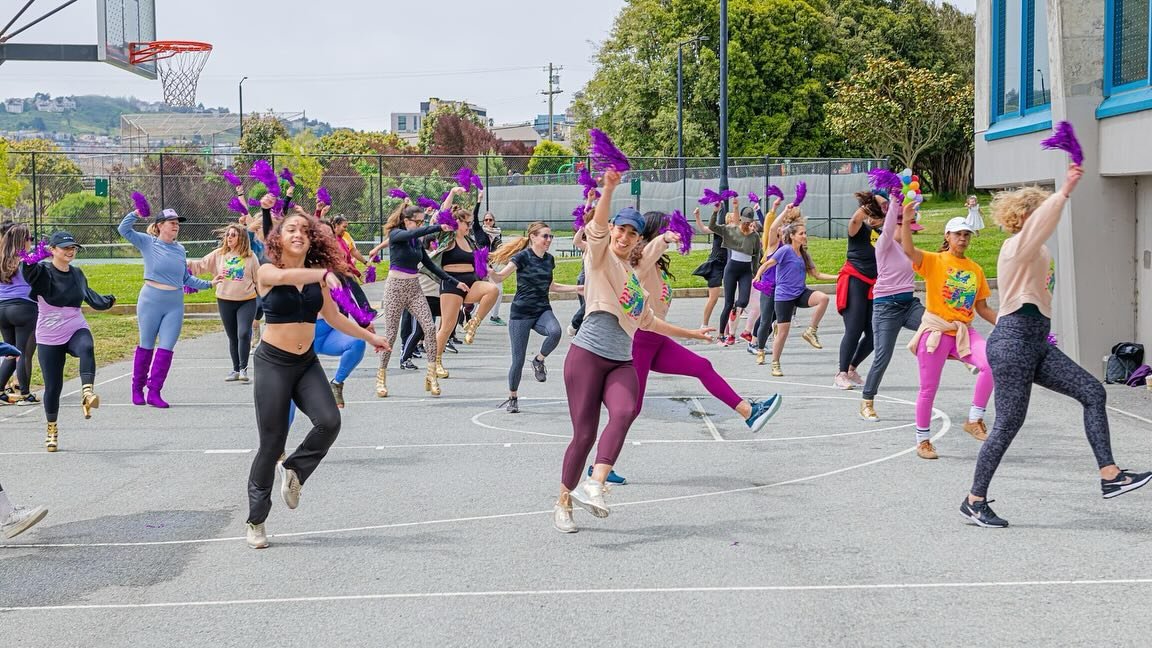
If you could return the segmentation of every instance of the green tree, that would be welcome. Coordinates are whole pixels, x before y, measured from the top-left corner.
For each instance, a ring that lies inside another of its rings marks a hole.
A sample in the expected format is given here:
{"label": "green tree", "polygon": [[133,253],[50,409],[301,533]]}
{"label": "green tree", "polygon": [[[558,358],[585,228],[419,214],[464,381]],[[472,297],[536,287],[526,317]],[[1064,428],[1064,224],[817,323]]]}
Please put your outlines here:
{"label": "green tree", "polygon": [[284,167],[289,168],[293,174],[297,184],[294,194],[296,201],[302,204],[313,197],[321,182],[323,170],[317,156],[319,139],[309,131],[303,131],[290,138],[280,138],[275,141],[272,148],[276,160],[277,172]]}
{"label": "green tree", "polygon": [[[64,195],[45,210],[42,228],[46,231],[69,228],[81,244],[88,243],[106,242],[108,235],[107,227],[94,228],[85,226],[96,224],[106,225],[110,213],[120,216],[117,206],[112,197],[99,197],[87,191],[82,191]],[[83,227],[72,227],[78,225]]]}
{"label": "green tree", "polygon": [[29,139],[9,143],[12,174],[30,181],[34,174],[36,178],[35,187],[41,210],[68,194],[82,189],[82,170],[55,143],[44,139]]}
{"label": "green tree", "polygon": [[973,102],[972,88],[956,75],[912,67],[905,62],[869,57],[866,68],[833,85],[834,99],[827,106],[827,123],[830,130],[854,146],[867,151],[875,157],[893,157],[898,166],[915,168],[920,157],[940,144],[959,127],[970,122]]}
{"label": "green tree", "polygon": [[408,144],[395,133],[353,131],[349,129],[339,129],[320,138],[317,147],[321,155],[320,160],[322,165],[327,167],[335,155],[378,154],[388,155],[403,154],[412,154],[417,152],[416,148]]}
{"label": "green tree", "polygon": [[554,174],[559,172],[560,168],[571,164],[575,155],[574,151],[563,145],[547,140],[541,142],[536,146],[527,168],[527,174],[532,175]]}
{"label": "green tree", "polygon": [[10,162],[8,153],[10,148],[7,140],[0,139],[0,207],[13,208],[24,188],[25,184],[15,176],[10,167]]}
{"label": "green tree", "polygon": [[475,170],[476,174],[483,179],[488,178],[505,177],[508,172],[508,167],[503,157],[499,155],[495,149],[491,149],[482,157],[477,160],[477,164]]}
{"label": "green tree", "polygon": [[263,158],[267,159],[273,151],[274,144],[279,139],[289,139],[289,133],[284,123],[273,115],[266,116],[253,116],[245,120],[244,136],[239,140],[239,148],[243,154],[238,159],[242,164],[249,165],[257,159]]}
{"label": "green tree", "polygon": [[[469,108],[465,102],[453,102],[440,104],[423,119],[420,128],[417,147],[423,154],[450,155],[473,155],[492,148],[495,142],[484,121]],[[438,125],[445,116],[444,124]]]}

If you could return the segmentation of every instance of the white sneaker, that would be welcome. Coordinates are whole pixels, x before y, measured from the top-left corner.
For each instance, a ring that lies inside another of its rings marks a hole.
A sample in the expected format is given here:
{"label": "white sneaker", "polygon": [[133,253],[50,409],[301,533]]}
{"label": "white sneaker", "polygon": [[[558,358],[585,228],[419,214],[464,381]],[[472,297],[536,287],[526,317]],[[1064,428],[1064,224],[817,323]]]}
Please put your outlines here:
{"label": "white sneaker", "polygon": [[268,547],[269,543],[266,536],[264,523],[257,524],[247,523],[247,529],[246,540],[249,547],[253,549],[263,549]]}
{"label": "white sneaker", "polygon": [[839,389],[844,390],[852,390],[855,386],[848,376],[846,372],[839,372],[834,379],[834,386]]}
{"label": "white sneaker", "polygon": [[610,512],[603,496],[611,491],[605,484],[588,479],[569,493],[572,501],[596,517],[601,518],[607,518]]}
{"label": "white sneaker", "polygon": [[565,507],[558,503],[554,505],[553,518],[554,527],[559,531],[563,533],[576,533],[578,529],[575,524],[573,518],[573,511],[571,505]]}
{"label": "white sneaker", "polygon": [[47,515],[48,511],[45,507],[39,506],[29,509],[17,505],[5,520],[0,524],[0,528],[5,538],[10,539],[16,537],[36,524],[40,521]]}
{"label": "white sneaker", "polygon": [[227,377],[223,380],[226,382],[235,382],[240,380],[240,372],[234,371],[229,373]]}
{"label": "white sneaker", "polygon": [[569,337],[575,337],[577,333],[578,332],[576,328],[570,325],[569,325],[566,330],[567,333]]}
{"label": "white sneaker", "polygon": [[247,368],[241,369],[238,373],[238,381],[244,383],[249,383],[250,379],[247,373]]}
{"label": "white sneaker", "polygon": [[285,468],[281,462],[278,466],[282,479],[281,492],[282,498],[286,506],[290,509],[296,509],[298,505],[302,486],[294,470]]}

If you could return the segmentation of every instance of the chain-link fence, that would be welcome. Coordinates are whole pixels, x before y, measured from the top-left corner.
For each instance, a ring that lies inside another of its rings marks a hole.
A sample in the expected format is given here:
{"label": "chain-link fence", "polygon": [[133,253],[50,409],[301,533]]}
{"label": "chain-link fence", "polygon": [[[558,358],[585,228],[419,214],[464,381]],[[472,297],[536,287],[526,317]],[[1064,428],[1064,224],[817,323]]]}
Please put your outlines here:
{"label": "chain-link fence", "polygon": [[[225,207],[235,193],[219,173],[228,168],[245,180],[245,188],[254,199],[264,190],[246,177],[252,158],[242,155],[159,152],[70,153],[58,152],[9,152],[10,165],[25,186],[13,209],[0,209],[2,217],[27,222],[40,237],[58,229],[69,229],[87,248],[85,257],[129,257],[137,254],[116,232],[116,225],[132,207],[131,192],[145,193],[155,209],[172,208],[187,219],[180,237],[193,256],[207,252],[214,244],[214,231],[237,216]],[[464,167],[472,168],[487,188],[481,209],[492,212],[503,229],[518,231],[534,220],[544,220],[560,230],[571,229],[571,211],[582,201],[576,175],[588,161],[583,158],[538,159],[530,166],[531,157],[491,156],[332,155],[302,156],[268,155],[274,168],[292,167],[297,179],[296,201],[311,212],[317,187],[324,186],[334,199],[330,215],[343,214],[350,220],[349,231],[358,242],[378,242],[386,217],[401,203],[388,192],[399,187],[412,197],[423,196],[437,200],[455,184],[454,176]],[[768,184],[779,185],[790,199],[801,179],[809,186],[804,208],[812,236],[842,237],[856,204],[852,194],[867,187],[867,171],[885,164],[883,160],[855,159],[731,158],[728,171],[729,185],[743,196],[751,190],[763,196]],[[679,209],[689,216],[704,188],[718,189],[720,161],[716,158],[666,158],[631,158],[633,170],[626,174],[612,206],[636,205],[641,211]]]}

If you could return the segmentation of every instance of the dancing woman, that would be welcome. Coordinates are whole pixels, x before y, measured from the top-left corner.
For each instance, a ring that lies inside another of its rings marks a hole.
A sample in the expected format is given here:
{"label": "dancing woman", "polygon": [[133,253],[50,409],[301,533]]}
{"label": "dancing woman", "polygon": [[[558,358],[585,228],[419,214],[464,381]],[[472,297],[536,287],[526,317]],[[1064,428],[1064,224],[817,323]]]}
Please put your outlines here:
{"label": "dancing woman", "polygon": [[35,331],[38,317],[37,303],[30,297],[31,288],[22,275],[22,254],[26,252],[31,242],[31,236],[27,225],[16,223],[8,227],[0,241],[0,330],[4,342],[17,348],[21,352],[18,357],[5,357],[0,364],[0,386],[6,385],[14,373],[20,390],[18,397],[0,392],[0,400],[8,404],[31,405],[39,404],[39,400],[30,391],[32,366],[31,364],[36,345]]}
{"label": "dancing woman", "polygon": [[215,288],[218,310],[226,332],[233,371],[225,378],[226,382],[249,382],[248,366],[251,349],[252,328],[258,304],[256,278],[260,263],[250,247],[250,241],[244,227],[236,222],[228,225],[219,232],[221,245],[198,261],[190,261],[188,267],[192,274],[210,273],[214,277],[221,277]]}
{"label": "dancing woman", "polygon": [[[647,297],[629,261],[646,223],[636,209],[624,208],[610,222],[611,198],[620,181],[620,174],[611,168],[604,174],[603,196],[584,229],[587,243],[585,292],[587,315],[567,354],[564,367],[564,379],[573,427],[573,437],[564,456],[560,494],[554,509],[553,524],[560,532],[571,533],[577,530],[572,517],[572,501],[599,517],[608,516],[605,481],[620,453],[627,433],[634,419],[639,386],[632,360],[632,336],[638,328],[663,334],[708,341],[711,329],[687,330],[657,319]],[[608,409],[609,420],[601,435],[592,476],[580,486],[580,480],[588,454],[597,442],[601,405]]]}
{"label": "dancing woman", "polygon": [[908,347],[918,358],[920,386],[916,404],[916,436],[918,457],[937,460],[938,456],[929,438],[934,401],[944,364],[950,356],[978,368],[971,409],[962,429],[981,442],[988,437],[983,418],[994,387],[993,377],[988,366],[985,341],[971,324],[976,314],[995,325],[997,314],[986,302],[991,293],[983,269],[965,255],[973,233],[963,217],[952,218],[945,226],[945,239],[940,252],[926,252],[915,247],[912,239],[911,218],[904,217],[901,228],[901,247],[912,263],[914,270],[924,278],[927,304],[921,324]]}
{"label": "dancing woman", "polygon": [[283,454],[289,428],[289,405],[292,401],[314,424],[299,447],[281,463],[281,494],[288,509],[296,509],[303,484],[308,480],[340,433],[341,420],[335,399],[314,349],[317,316],[321,315],[334,329],[367,342],[378,350],[390,348],[388,342],[342,316],[330,292],[342,286],[338,275],[347,273],[343,252],[336,241],[310,217],[294,214],[286,216],[266,236],[268,262],[260,267],[257,277],[267,324],[261,344],[255,353],[254,364],[259,377],[253,389],[260,443],[251,468],[248,485],[249,511],[247,522],[247,544],[256,550],[268,546],[264,524],[271,507],[271,495],[278,458]]}
{"label": "dancing woman", "polygon": [[[405,309],[413,314],[424,331],[435,331],[434,322],[418,278],[418,266],[422,264],[447,286],[454,278],[432,262],[421,241],[423,237],[434,233],[451,231],[448,225],[425,225],[426,211],[405,201],[391,215],[385,224],[384,233],[385,241],[371,251],[372,257],[386,245],[389,249],[389,272],[385,284],[381,310],[383,318],[383,338],[389,346],[381,353],[375,388],[377,397],[388,397],[387,368],[391,353],[390,347],[395,339],[402,315]],[[437,372],[438,351],[435,338],[427,334],[425,341],[428,363],[424,389],[436,397],[441,393]],[[454,287],[458,290],[467,291],[467,286],[459,281]],[[454,322],[455,310],[450,315]]]}
{"label": "dancing woman", "polygon": [[47,426],[45,445],[48,452],[56,452],[58,448],[58,419],[60,398],[64,380],[63,373],[67,354],[78,358],[82,389],[81,405],[85,419],[91,418],[92,411],[100,406],[100,398],[94,391],[96,367],[93,338],[80,306],[85,303],[97,310],[109,310],[115,303],[115,295],[99,295],[89,288],[83,270],[71,265],[80,246],[67,231],[57,231],[49,237],[50,260],[22,265],[21,272],[38,304],[38,316],[36,329],[37,353],[45,387],[43,399]]}
{"label": "dancing woman", "polygon": [[1051,194],[1036,187],[998,194],[991,205],[994,218],[1011,236],[1002,245],[998,263],[1000,308],[997,323],[987,342],[988,360],[995,383],[996,421],[980,450],[971,491],[960,507],[963,517],[982,527],[1005,527],[1009,524],[993,512],[986,499],[989,485],[1003,457],[1026,419],[1033,383],[1077,400],[1083,407],[1085,432],[1098,466],[1103,498],[1113,498],[1152,482],[1152,472],[1136,473],[1118,468],[1112,456],[1106,404],[1107,394],[1097,379],[1063,353],[1057,346],[1049,343],[1052,305],[1049,280],[1052,257],[1044,242],[1055,232],[1068,197],[1075,189],[1084,171],[1077,165],[1071,165],[1060,190]]}
{"label": "dancing woman", "polygon": [[[453,236],[442,237],[439,261],[442,269],[453,278],[441,284],[441,319],[437,339],[437,350],[436,361],[439,377],[448,378],[447,372],[443,370],[442,357],[445,346],[457,323],[457,315],[464,304],[478,304],[472,317],[464,326],[464,342],[469,345],[473,342],[477,330],[495,303],[499,292],[493,283],[478,280],[478,275],[487,274],[487,268],[477,267],[478,260],[475,251],[485,246],[468,234],[474,220],[472,212],[456,206],[452,212],[457,224]],[[463,187],[455,187],[445,201],[445,207],[449,206],[453,194],[465,194]]]}
{"label": "dancing woman", "polygon": [[847,259],[839,274],[836,289],[836,308],[844,320],[845,332],[840,343],[838,372],[834,378],[834,386],[845,391],[865,384],[856,369],[873,352],[874,344],[872,321],[873,291],[877,276],[876,250],[872,242],[873,232],[882,227],[888,198],[886,189],[862,191],[855,194],[859,204],[848,223]]}
{"label": "dancing woman", "polygon": [[[702,316],[702,327],[707,327],[716,304],[723,293],[724,272],[728,261],[728,251],[723,245],[723,240],[720,235],[712,233],[711,248],[708,258],[691,273],[705,279],[708,290],[707,297]],[[694,214],[698,230],[703,231],[708,231],[700,217],[699,208],[695,208]],[[714,211],[713,216],[721,209],[721,203],[713,206]]]}
{"label": "dancing woman", "polygon": [[548,251],[554,238],[550,228],[546,223],[539,221],[530,224],[523,238],[504,245],[492,256],[495,263],[504,264],[502,269],[492,273],[492,281],[499,283],[513,273],[517,275],[516,292],[510,307],[509,336],[512,353],[512,360],[508,374],[509,396],[503,405],[509,413],[519,413],[518,388],[522,375],[529,335],[533,330],[546,338],[532,361],[532,367],[535,379],[539,382],[547,381],[546,359],[558,346],[563,331],[552,310],[549,293],[579,293],[582,287],[574,285],[558,284],[553,281],[556,260]]}
{"label": "dancing woman", "polygon": [[733,213],[739,213],[738,222],[733,224],[720,224],[717,219],[719,212],[714,212],[708,226],[709,230],[720,237],[723,245],[728,251],[728,260],[725,266],[723,279],[724,299],[720,331],[726,345],[731,346],[735,341],[735,324],[741,312],[747,307],[750,297],[754,269],[761,253],[760,235],[755,228],[755,214],[752,208],[739,209],[739,199],[734,199],[733,204]]}
{"label": "dancing woman", "polygon": [[[138,296],[137,311],[139,330],[139,343],[135,352],[131,390],[133,404],[167,409],[170,405],[162,399],[161,393],[172,363],[174,347],[178,340],[184,320],[184,286],[199,290],[209,288],[221,282],[219,276],[208,282],[189,273],[186,249],[177,240],[181,223],[187,220],[172,209],[165,209],[149,224],[146,235],[133,230],[133,225],[141,215],[135,210],[127,214],[118,226],[118,233],[140,251],[144,262],[144,283]],[[148,389],[146,397],[144,390],[146,385]]]}
{"label": "dancing woman", "polygon": [[[765,362],[767,340],[776,322],[774,306],[774,293],[775,269],[762,273],[758,275],[753,285],[760,294],[759,299],[760,315],[754,347],[758,366]],[[802,219],[800,211],[791,205],[787,206],[783,214],[778,219],[777,210],[782,199],[776,197],[763,221],[762,248],[765,257],[770,256],[780,246],[780,230],[785,225]]]}

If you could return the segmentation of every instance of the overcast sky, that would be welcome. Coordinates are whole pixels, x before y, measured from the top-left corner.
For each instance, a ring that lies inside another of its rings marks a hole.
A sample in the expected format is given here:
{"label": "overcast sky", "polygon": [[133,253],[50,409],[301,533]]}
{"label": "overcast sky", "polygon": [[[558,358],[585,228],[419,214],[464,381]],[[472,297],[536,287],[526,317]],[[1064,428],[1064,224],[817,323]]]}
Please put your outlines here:
{"label": "overcast sky", "polygon": [[[561,112],[594,71],[590,60],[625,0],[592,0],[582,3],[440,1],[284,0],[274,3],[237,0],[157,0],[158,39],[209,41],[215,46],[199,84],[198,99],[204,106],[238,108],[237,84],[244,75],[245,112],[272,108],[279,112],[306,111],[309,117],[362,130],[387,130],[390,112],[414,111],[427,98],[464,99],[485,107],[497,123],[523,122],[547,112],[545,97],[538,93],[547,87],[547,63],[564,66],[555,110]],[[0,97],[27,97],[39,92],[62,95],[103,94],[161,100],[161,85],[104,64],[8,62],[0,66]],[[13,42],[93,44],[97,33],[96,0],[82,0],[18,36]],[[58,5],[58,1],[39,0],[16,26]],[[0,4],[0,27],[22,3],[4,2]],[[964,11],[974,11],[976,0],[953,0]]]}

